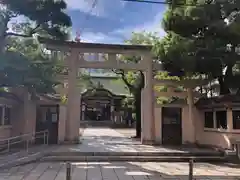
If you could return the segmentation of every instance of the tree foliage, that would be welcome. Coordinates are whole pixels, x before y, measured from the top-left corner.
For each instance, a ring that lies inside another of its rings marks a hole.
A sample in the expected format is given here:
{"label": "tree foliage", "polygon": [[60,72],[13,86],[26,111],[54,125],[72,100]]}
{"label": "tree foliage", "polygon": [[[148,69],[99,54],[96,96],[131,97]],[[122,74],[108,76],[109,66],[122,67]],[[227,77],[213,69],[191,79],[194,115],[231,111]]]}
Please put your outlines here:
{"label": "tree foliage", "polygon": [[[115,73],[119,75],[127,87],[129,91],[133,96],[134,100],[133,105],[134,103],[134,110],[136,121],[136,137],[141,137],[141,92],[144,87],[144,73],[141,71],[134,71],[118,70],[114,70]],[[152,45],[157,42],[156,36],[157,37],[155,33],[142,32],[140,33],[133,33],[130,39],[125,42],[126,44],[135,45]],[[141,56],[122,56],[121,59],[126,62],[129,63],[133,63],[131,62],[137,63],[141,60]]]}
{"label": "tree foliage", "polygon": [[240,1],[234,0],[217,0],[213,1],[205,0],[169,0],[170,4],[165,14],[162,24],[167,34],[161,42],[156,44],[155,51],[159,58],[163,63],[165,69],[170,72],[171,75],[180,76],[178,77],[197,75],[201,74],[218,80],[220,87],[220,93],[225,94],[229,93],[229,88],[240,88],[239,77],[240,77],[236,69],[238,69],[236,66],[239,60],[240,24],[239,22],[240,18],[239,9],[240,11]]}
{"label": "tree foliage", "polygon": [[[57,74],[61,72],[63,67],[58,59],[43,52],[41,45],[37,43],[33,36],[35,34],[56,39],[66,39],[68,36],[68,29],[71,25],[71,19],[64,11],[66,8],[66,2],[59,0],[58,1],[52,0],[40,0],[36,1],[26,0],[19,1],[13,0],[0,0],[0,56],[0,83],[1,87],[27,87],[31,93],[54,93],[54,88],[59,82],[56,81]],[[20,17],[24,20],[20,22],[10,24],[11,20]]]}
{"label": "tree foliage", "polygon": [[[31,37],[33,33],[44,32],[54,38],[61,39],[66,38],[67,33],[66,29],[71,26],[71,18],[63,11],[66,9],[66,5],[65,1],[61,0],[36,0],[38,1],[26,0],[17,1],[15,0],[0,0],[1,10],[0,16],[2,21],[1,22],[1,37],[5,37],[11,35],[20,35],[23,37]],[[25,19],[25,21],[21,23],[18,23],[15,25],[21,29],[21,26],[25,27],[25,31],[24,34],[16,34],[8,31],[8,24],[11,19],[22,15]]]}
{"label": "tree foliage", "polygon": [[1,86],[6,87],[15,87],[22,86],[27,87],[30,92],[41,93],[55,93],[54,87],[60,83],[56,80],[57,75],[61,73],[63,69],[62,63],[59,59],[49,55],[43,53],[41,48],[37,41],[33,39],[26,39],[12,38],[8,44],[5,53],[3,53],[4,57],[0,59],[2,64],[0,71],[2,75],[0,80]]}

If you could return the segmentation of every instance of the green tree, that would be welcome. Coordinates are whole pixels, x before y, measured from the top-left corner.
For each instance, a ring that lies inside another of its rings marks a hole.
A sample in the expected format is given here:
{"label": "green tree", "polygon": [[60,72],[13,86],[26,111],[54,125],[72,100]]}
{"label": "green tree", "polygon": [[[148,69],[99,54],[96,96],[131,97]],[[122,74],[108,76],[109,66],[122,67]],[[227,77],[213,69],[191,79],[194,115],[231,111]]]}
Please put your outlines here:
{"label": "green tree", "polygon": [[167,34],[162,41],[155,44],[155,51],[162,63],[165,69],[172,75],[181,77],[186,76],[201,75],[218,80],[220,87],[220,94],[225,94],[229,93],[229,88],[239,88],[240,86],[239,75],[236,66],[239,59],[240,25],[239,21],[240,17],[239,11],[240,9],[240,1],[220,0],[213,1],[205,0],[167,0],[170,4],[165,14],[163,21],[163,26]]}
{"label": "green tree", "polygon": [[31,39],[12,38],[11,41],[7,44],[6,49],[4,56],[1,60],[3,67],[2,65],[0,69],[0,73],[3,74],[0,79],[1,86],[6,87],[15,87],[22,86],[27,87],[30,92],[35,93],[55,93],[54,87],[59,84],[56,77],[63,71],[63,65],[60,59],[43,53],[40,44],[35,40],[31,38]]}
{"label": "green tree", "polygon": [[[1,10],[0,15],[0,70],[0,83],[2,87],[11,87],[24,86],[28,88],[30,92],[41,93],[54,92],[54,88],[59,82],[56,81],[56,74],[63,70],[59,60],[43,52],[39,44],[34,40],[33,35],[36,34],[47,37],[57,39],[66,39],[68,36],[68,29],[71,25],[71,21],[69,16],[64,11],[66,8],[66,4],[64,1],[44,0],[33,1],[25,0],[21,1],[9,0],[0,0],[0,6]],[[24,17],[24,21],[13,24],[9,30],[11,18],[22,16]]]}
{"label": "green tree", "polygon": [[[1,21],[0,22],[0,33],[1,43],[6,37],[10,36],[31,37],[34,33],[44,33],[50,37],[60,39],[65,39],[68,34],[67,30],[71,25],[71,19],[64,11],[67,7],[65,2],[62,0],[39,0],[35,1],[25,0],[20,1],[12,0],[0,0],[1,9],[0,16]],[[9,23],[13,17],[14,18],[18,17],[21,16],[25,18],[24,22],[16,24],[15,29],[19,29],[23,32],[20,34],[13,32],[9,32]]]}
{"label": "green tree", "polygon": [[[115,73],[118,74],[125,84],[133,96],[134,100],[134,107],[136,122],[136,136],[137,138],[141,137],[141,92],[144,87],[144,73],[141,71],[130,71],[118,70],[114,70]],[[153,45],[158,39],[155,33],[140,32],[142,33],[133,33],[131,39],[125,42],[128,44],[137,45]],[[130,57],[122,56],[123,60],[125,61],[138,63],[141,59],[141,57],[133,56],[128,56]]]}

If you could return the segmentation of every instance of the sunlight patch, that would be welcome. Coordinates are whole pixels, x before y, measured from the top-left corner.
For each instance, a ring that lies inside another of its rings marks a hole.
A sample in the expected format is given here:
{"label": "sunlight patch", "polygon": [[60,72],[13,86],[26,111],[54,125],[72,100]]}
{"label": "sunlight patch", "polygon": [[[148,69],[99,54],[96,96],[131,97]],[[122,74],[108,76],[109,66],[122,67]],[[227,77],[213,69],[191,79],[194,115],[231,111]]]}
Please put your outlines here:
{"label": "sunlight patch", "polygon": [[107,162],[88,162],[88,165],[109,165],[111,163]]}
{"label": "sunlight patch", "polygon": [[103,168],[108,169],[126,169],[126,167],[124,166],[103,166]]}
{"label": "sunlight patch", "polygon": [[125,173],[126,175],[135,176],[149,176],[153,174],[151,174],[146,172],[140,171],[129,171]]}
{"label": "sunlight patch", "polygon": [[92,166],[76,166],[76,168],[83,169],[93,169],[97,167]]}
{"label": "sunlight patch", "polygon": [[89,163],[85,162],[79,162],[75,163],[70,163],[73,165],[87,165]]}

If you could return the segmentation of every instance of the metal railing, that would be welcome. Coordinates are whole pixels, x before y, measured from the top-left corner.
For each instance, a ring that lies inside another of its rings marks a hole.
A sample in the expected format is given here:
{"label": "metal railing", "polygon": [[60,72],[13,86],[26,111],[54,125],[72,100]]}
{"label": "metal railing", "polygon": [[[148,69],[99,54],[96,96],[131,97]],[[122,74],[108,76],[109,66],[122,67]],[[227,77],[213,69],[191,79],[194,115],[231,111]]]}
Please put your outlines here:
{"label": "metal railing", "polygon": [[238,160],[240,160],[240,140],[234,140],[236,141],[232,142],[233,148],[234,153],[235,153]]}
{"label": "metal railing", "polygon": [[[194,159],[189,159],[189,163],[188,161],[189,165],[188,178],[188,180],[195,180],[194,175]],[[66,180],[72,180],[72,171],[73,173],[72,169],[72,165],[71,162],[66,162],[65,167],[66,165]]]}
{"label": "metal railing", "polygon": [[33,133],[24,134],[17,136],[4,139],[0,139],[0,154],[3,153],[7,153],[15,150],[19,150],[26,149],[27,153],[28,152],[31,145],[36,144],[41,144],[48,145],[49,130],[45,130],[43,131],[41,131]]}
{"label": "metal railing", "polygon": [[236,155],[239,160],[240,160],[240,141],[236,141],[236,146],[235,144],[236,148]]}

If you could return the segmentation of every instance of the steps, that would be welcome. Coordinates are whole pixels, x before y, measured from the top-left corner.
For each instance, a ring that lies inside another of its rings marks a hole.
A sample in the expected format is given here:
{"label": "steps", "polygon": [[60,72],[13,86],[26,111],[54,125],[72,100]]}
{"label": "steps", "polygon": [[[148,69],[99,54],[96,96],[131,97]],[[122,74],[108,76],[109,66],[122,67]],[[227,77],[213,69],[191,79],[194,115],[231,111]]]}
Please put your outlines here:
{"label": "steps", "polygon": [[18,152],[7,154],[0,156],[0,169],[9,168],[11,167],[25,164],[38,161],[50,152],[53,150],[49,147],[42,145],[44,146],[40,146],[29,148],[28,152],[25,150],[19,150],[19,152]]}
{"label": "steps", "polygon": [[224,153],[220,152],[209,151],[203,152],[189,152],[185,151],[161,152],[86,152],[70,151],[66,151],[64,152],[51,152],[46,155],[51,156],[115,156],[128,156],[126,157],[133,156],[137,156],[135,157],[144,156],[150,157],[167,156],[175,156],[188,157],[192,156],[201,157],[208,156],[215,157],[224,156]]}
{"label": "steps", "polygon": [[62,161],[67,162],[65,161],[76,162],[96,162],[100,161],[104,162],[116,162],[120,161],[141,162],[187,162],[191,159],[193,159],[197,162],[226,162],[226,158],[223,153],[217,152],[52,152],[41,158],[41,161],[53,162],[56,161]]}
{"label": "steps", "polygon": [[4,161],[0,163],[0,168],[10,168],[10,167],[22,165],[38,161],[39,160],[44,156],[41,152],[35,152],[37,153],[27,154],[28,153],[23,154],[19,153],[15,158],[14,155],[11,159],[7,160]]}
{"label": "steps", "polygon": [[47,157],[43,157],[40,161],[49,162],[63,161],[64,162],[90,162],[129,162],[187,162],[191,159],[194,159],[195,162],[226,162],[226,161],[225,157],[220,157],[204,156],[200,157],[192,156],[187,157],[175,156],[160,156],[156,157],[150,156],[45,156]]}
{"label": "steps", "polygon": [[0,168],[8,168],[10,167],[38,161],[43,162],[187,162],[191,159],[194,159],[195,162],[228,162],[227,156],[224,156],[224,153],[218,152],[190,152],[182,151],[176,152],[178,151],[168,152],[75,152],[68,151],[64,152],[58,152],[51,148],[35,148],[31,150],[32,151],[27,153],[25,152],[20,152],[16,154],[10,156],[3,161],[1,159]]}

